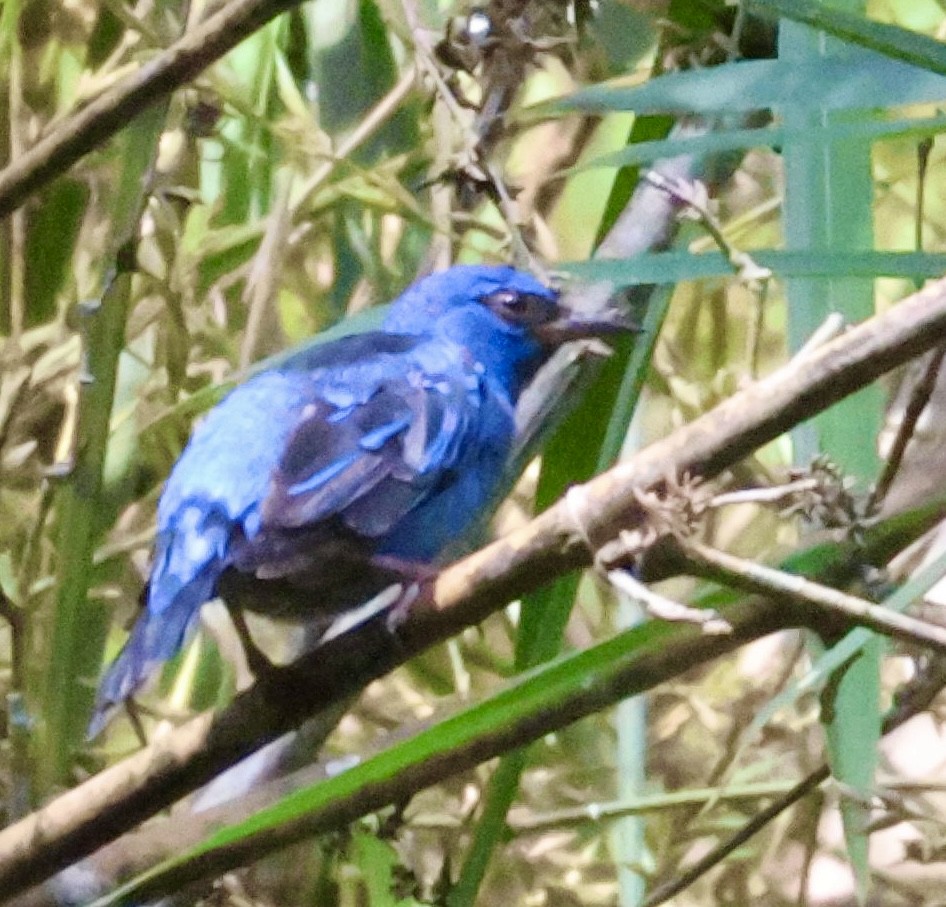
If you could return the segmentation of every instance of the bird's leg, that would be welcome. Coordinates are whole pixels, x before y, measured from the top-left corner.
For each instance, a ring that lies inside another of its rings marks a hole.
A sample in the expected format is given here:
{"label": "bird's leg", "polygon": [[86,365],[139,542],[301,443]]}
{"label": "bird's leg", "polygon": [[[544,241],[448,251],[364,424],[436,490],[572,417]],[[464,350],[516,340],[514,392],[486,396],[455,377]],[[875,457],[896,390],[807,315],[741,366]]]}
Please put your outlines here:
{"label": "bird's leg", "polygon": [[238,606],[230,606],[229,611],[232,622],[244,651],[248,667],[257,680],[264,676],[273,673],[275,667],[273,663],[254,641],[246,621],[243,609]]}
{"label": "bird's leg", "polygon": [[124,707],[135,734],[143,747],[148,746],[148,740],[143,721],[141,717],[139,704],[132,696],[124,701]]}

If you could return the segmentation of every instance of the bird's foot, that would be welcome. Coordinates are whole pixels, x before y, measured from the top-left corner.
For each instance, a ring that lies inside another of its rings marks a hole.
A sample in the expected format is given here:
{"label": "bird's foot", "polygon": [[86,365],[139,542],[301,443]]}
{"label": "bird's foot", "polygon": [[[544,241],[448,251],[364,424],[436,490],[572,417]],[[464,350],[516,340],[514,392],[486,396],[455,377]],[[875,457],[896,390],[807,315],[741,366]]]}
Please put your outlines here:
{"label": "bird's foot", "polygon": [[437,575],[435,570],[426,580],[414,582],[404,586],[402,592],[395,601],[391,603],[387,611],[385,622],[386,628],[394,639],[399,643],[403,643],[401,636],[401,628],[405,625],[417,608],[432,602],[432,579]]}
{"label": "bird's foot", "polygon": [[440,572],[440,568],[428,563],[414,562],[386,556],[378,556],[372,559],[373,563],[398,575],[401,580],[401,591],[397,598],[388,605],[386,625],[392,636],[399,642],[398,631],[406,622],[419,603],[432,601],[433,584]]}
{"label": "bird's foot", "polygon": [[371,558],[371,564],[376,567],[395,574],[401,579],[418,585],[427,584],[439,574],[439,568],[427,563],[417,562],[386,555],[376,555]]}

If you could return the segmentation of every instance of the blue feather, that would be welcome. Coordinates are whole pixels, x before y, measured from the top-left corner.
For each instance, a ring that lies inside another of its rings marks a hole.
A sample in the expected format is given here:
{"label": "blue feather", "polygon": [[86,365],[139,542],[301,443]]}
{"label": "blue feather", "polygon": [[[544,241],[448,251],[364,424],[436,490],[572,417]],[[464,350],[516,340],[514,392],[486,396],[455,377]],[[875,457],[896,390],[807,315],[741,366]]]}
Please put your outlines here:
{"label": "blue feather", "polygon": [[[214,597],[225,577],[307,591],[306,601],[336,610],[356,606],[393,579],[378,558],[430,565],[472,525],[491,502],[513,442],[515,404],[521,390],[551,350],[540,342],[537,327],[560,314],[556,294],[533,278],[508,267],[458,266],[415,283],[392,306],[381,331],[342,338],[292,355],[279,368],[260,373],[230,393],[200,424],[171,472],[158,505],[155,553],[143,611],[126,645],[102,679],[90,732],[97,733],[117,707],[186,642],[204,602]],[[502,308],[499,291],[529,299],[533,315],[526,319]]]}

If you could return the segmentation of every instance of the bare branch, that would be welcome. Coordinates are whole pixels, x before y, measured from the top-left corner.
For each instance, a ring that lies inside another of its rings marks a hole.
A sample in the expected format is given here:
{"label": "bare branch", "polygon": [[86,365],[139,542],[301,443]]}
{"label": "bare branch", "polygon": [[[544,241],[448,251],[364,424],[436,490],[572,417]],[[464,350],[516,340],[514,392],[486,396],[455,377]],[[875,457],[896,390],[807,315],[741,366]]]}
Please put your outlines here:
{"label": "bare branch", "polygon": [[724,634],[732,631],[731,624],[714,609],[704,609],[691,607],[667,598],[653,591],[645,584],[636,579],[626,570],[616,569],[607,571],[606,576],[615,589],[632,600],[640,603],[651,617],[665,621],[690,623],[701,628],[706,634]]}
{"label": "bare branch", "polygon": [[784,572],[716,549],[696,541],[686,540],[681,545],[684,569],[709,577],[740,590],[774,598],[801,609],[803,613],[844,620],[868,627],[879,633],[946,655],[946,629],[856,597],[797,575]]}
{"label": "bare branch", "polygon": [[874,507],[883,501],[899,471],[908,445],[914,434],[920,417],[926,409],[934,392],[946,350],[942,348],[933,353],[921,378],[914,387],[880,477],[870,496],[866,510],[869,514]]}
{"label": "bare branch", "polygon": [[[731,609],[739,629],[731,634],[706,634],[696,627],[677,628],[666,625],[661,642],[644,645],[634,642],[634,631],[626,632],[627,655],[597,675],[593,684],[578,685],[546,707],[532,710],[502,723],[490,732],[477,731],[475,739],[456,742],[448,749],[440,748],[435,756],[390,773],[377,772],[370,783],[359,787],[357,792],[308,811],[306,815],[176,867],[154,878],[133,894],[136,902],[148,901],[203,878],[212,878],[312,835],[342,827],[361,816],[409,798],[415,792],[471,768],[488,759],[569,725],[579,718],[675,677],[687,669],[724,655],[747,642],[780,627],[782,616],[777,606],[760,608],[755,601]],[[241,801],[189,817],[183,829],[173,820],[149,827],[96,855],[96,870],[103,879],[118,879],[154,866],[156,854],[172,855],[181,853],[183,830],[188,844],[198,844],[200,836],[245,813],[247,805]],[[28,899],[14,901],[15,907],[37,907],[50,902],[38,891]],[[505,696],[521,695],[515,686],[540,680],[523,675],[504,692]],[[273,791],[257,791],[249,805],[260,808],[262,796]],[[620,644],[620,640],[611,640],[608,647]]]}

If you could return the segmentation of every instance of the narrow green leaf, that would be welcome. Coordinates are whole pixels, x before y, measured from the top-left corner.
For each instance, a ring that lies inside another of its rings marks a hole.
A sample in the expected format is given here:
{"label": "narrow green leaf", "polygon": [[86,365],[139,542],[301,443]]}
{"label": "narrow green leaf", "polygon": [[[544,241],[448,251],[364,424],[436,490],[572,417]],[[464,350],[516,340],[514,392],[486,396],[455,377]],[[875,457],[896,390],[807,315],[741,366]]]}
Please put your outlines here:
{"label": "narrow green leaf", "polygon": [[136,893],[171,870],[228,844],[250,840],[253,836],[303,818],[314,810],[322,810],[334,803],[339,803],[389,779],[403,777],[407,770],[428,760],[448,758],[450,753],[546,709],[563,715],[562,706],[569,697],[600,689],[603,703],[613,701],[615,677],[630,665],[652,655],[657,657],[677,633],[693,631],[667,622],[649,622],[587,649],[558,659],[516,678],[508,687],[488,699],[458,713],[354,767],[291,794],[242,823],[219,830],[197,846],[161,864],[95,903],[96,907],[132,902]]}
{"label": "narrow green leaf", "polygon": [[813,27],[843,40],[942,75],[946,75],[946,48],[941,41],[894,25],[875,22],[863,16],[844,11],[814,0],[748,0],[747,7],[754,11],[775,13],[784,18]]}
{"label": "narrow green leaf", "polygon": [[134,247],[140,216],[147,198],[147,173],[151,170],[166,116],[166,103],[146,110],[122,138],[124,164],[115,197],[112,223],[115,243],[110,264],[114,271],[105,277],[105,291],[94,314],[88,317],[88,365],[91,381],[84,385],[79,414],[79,441],[76,462],[58,497],[59,543],[58,585],[54,625],[44,691],[43,747],[42,786],[46,788],[65,779],[73,756],[73,748],[81,741],[92,702],[93,686],[79,680],[94,677],[99,670],[108,617],[100,603],[92,603],[87,596],[92,577],[92,555],[102,526],[102,480],[119,358],[125,339],[125,321],[132,277],[131,272],[120,267],[121,254]]}
{"label": "narrow green leaf", "polygon": [[[869,278],[886,277],[934,278],[946,273],[946,253],[858,251],[830,251],[814,248],[803,250],[751,250],[752,259],[761,266],[771,269],[777,277],[843,278],[848,277]],[[733,266],[722,253],[663,252],[646,254],[624,259],[599,259],[562,263],[556,268],[576,279],[586,281],[606,280],[621,286],[673,283],[708,278],[733,276]]]}
{"label": "narrow green leaf", "polygon": [[30,326],[46,322],[52,319],[57,311],[58,295],[61,291],[71,263],[75,244],[88,201],[89,193],[85,183],[63,177],[52,184],[36,198],[35,205],[28,208],[25,267],[26,324]]}
{"label": "narrow green leaf", "polygon": [[937,116],[923,119],[899,119],[889,122],[878,120],[834,122],[824,127],[822,134],[804,130],[789,130],[781,126],[753,129],[739,129],[685,138],[668,138],[663,140],[637,143],[619,151],[604,155],[573,169],[577,172],[597,167],[631,166],[662,158],[685,154],[699,155],[766,147],[777,148],[787,143],[799,144],[850,139],[864,140],[913,137],[918,139],[946,132],[946,116]]}
{"label": "narrow green leaf", "polygon": [[[588,649],[565,656],[516,677],[500,692],[447,718],[342,773],[297,790],[246,821],[220,830],[198,845],[148,871],[96,903],[94,907],[133,902],[134,893],[172,869],[228,843],[242,841],[362,793],[372,785],[389,778],[403,778],[406,770],[426,759],[446,759],[449,752],[526,716],[534,716],[548,707],[561,708],[570,692],[607,687],[617,673],[638,659],[657,657],[676,635],[689,630],[668,622],[652,621],[629,630]],[[880,560],[902,549],[942,517],[944,502],[867,527],[866,548],[873,560]],[[833,542],[815,546],[788,559],[782,566],[824,580],[851,571],[852,546]],[[946,554],[886,600],[886,605],[901,610],[924,593],[946,571]],[[848,634],[825,658],[825,677],[838,665],[851,658],[867,631],[857,629]],[[741,598],[724,589],[723,594],[703,601],[725,609]],[[640,690],[626,690],[628,696]]]}
{"label": "narrow green leaf", "polygon": [[833,777],[851,790],[854,796],[846,796],[842,787],[840,807],[848,856],[854,872],[857,894],[860,903],[866,903],[870,886],[869,839],[868,829],[871,816],[870,798],[874,790],[878,745],[882,733],[881,690],[880,670],[886,647],[886,638],[869,632],[857,654],[836,671],[822,695],[820,719],[824,727],[828,759]]}
{"label": "narrow green leaf", "polygon": [[350,853],[361,874],[366,891],[367,903],[371,907],[395,907],[398,901],[394,894],[396,873],[400,863],[399,856],[389,843],[374,834],[357,831],[353,834],[349,847]]}
{"label": "narrow green leaf", "polygon": [[632,110],[638,113],[717,114],[781,108],[787,105],[797,105],[809,110],[873,109],[917,103],[942,101],[946,96],[946,79],[940,75],[861,48],[851,47],[851,54],[844,59],[828,58],[821,62],[741,61],[712,68],[669,73],[639,85],[628,84],[626,79],[617,79],[580,90],[570,95],[527,108],[523,115],[527,119],[542,118],[572,111],[595,113]]}
{"label": "narrow green leaf", "polygon": [[[852,139],[832,140],[824,133],[831,124],[870,119],[867,111],[831,111],[831,105],[816,106],[800,97],[781,106],[780,112],[788,130],[810,132],[812,142],[786,142],[783,147],[785,182],[783,221],[787,248],[794,251],[818,250],[842,259],[871,252],[873,244],[873,185],[869,144]],[[873,787],[882,720],[879,697],[881,664],[885,641],[871,634],[853,657],[831,676],[832,698],[821,713],[829,759],[836,778],[867,800]],[[883,401],[879,386],[872,386],[844,400],[793,432],[796,465],[804,467],[816,456],[825,455],[864,486],[875,479],[879,465],[876,443],[883,419]],[[873,282],[850,271],[830,278],[792,277],[787,282],[789,348],[798,350],[830,313],[840,313],[847,322],[859,321],[874,313]],[[866,52],[793,22],[780,23],[779,60],[789,66],[829,68],[835,64],[862,63]],[[868,827],[869,810],[855,798],[840,801],[846,844],[860,903],[866,901],[870,883]],[[894,94],[922,81],[927,71],[913,67],[913,75],[891,69],[889,76],[903,81],[894,88]],[[862,9],[860,0],[844,0],[833,5]],[[880,103],[849,105],[862,108],[877,107]],[[816,652],[821,648],[813,638],[809,647]],[[874,60],[895,61],[875,55]]]}

